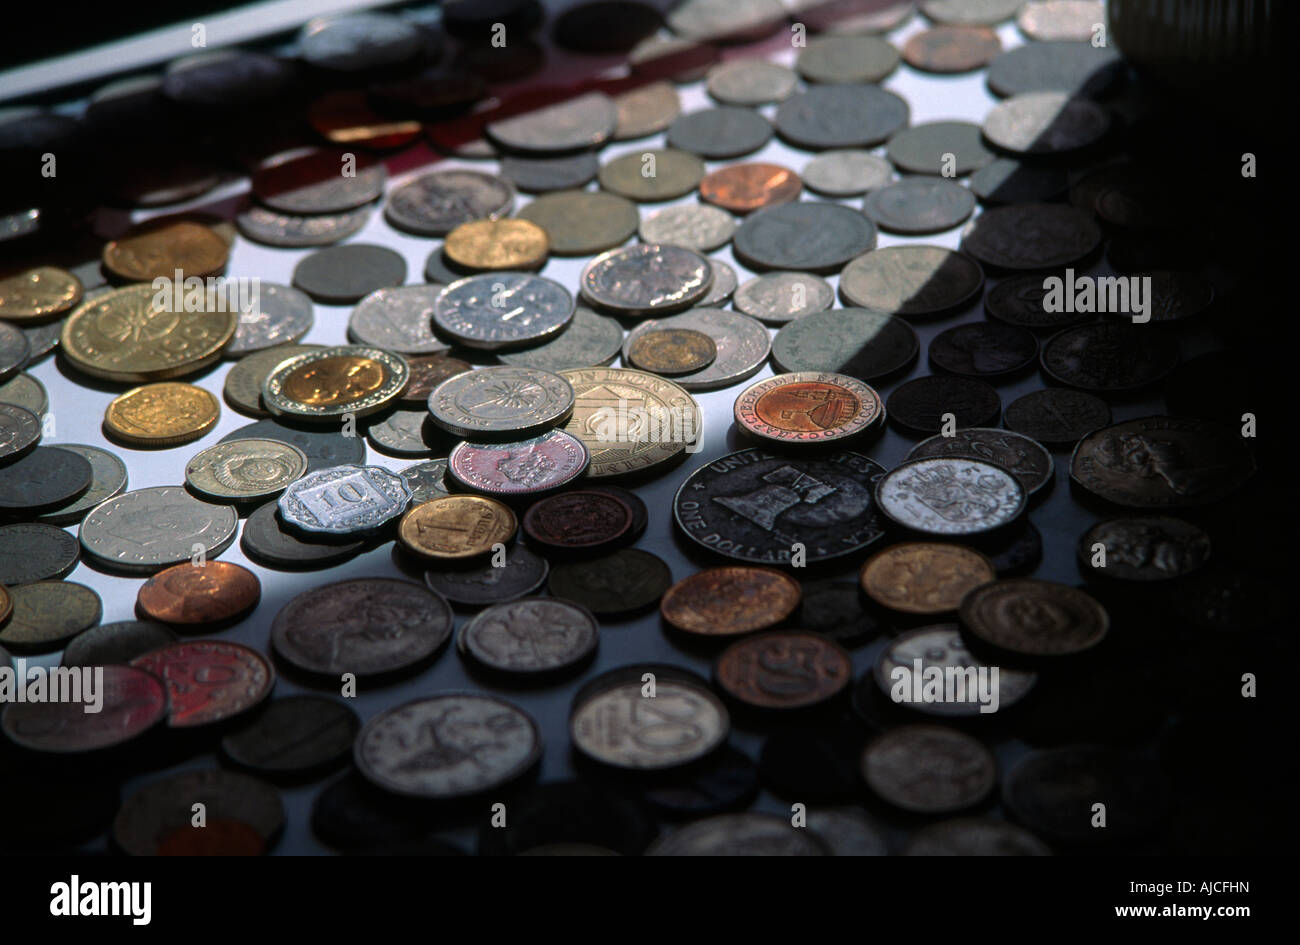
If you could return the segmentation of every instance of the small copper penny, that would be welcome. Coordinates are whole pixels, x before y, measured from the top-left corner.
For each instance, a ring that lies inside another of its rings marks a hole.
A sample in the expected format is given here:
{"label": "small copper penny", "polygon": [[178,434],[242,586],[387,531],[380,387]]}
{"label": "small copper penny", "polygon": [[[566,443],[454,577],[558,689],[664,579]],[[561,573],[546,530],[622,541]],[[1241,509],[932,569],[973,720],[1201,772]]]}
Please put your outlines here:
{"label": "small copper penny", "polygon": [[165,221],[160,223],[148,222],[137,225],[121,237],[106,244],[102,254],[103,265],[113,276],[128,282],[152,282],[157,279],[173,280],[178,269],[186,277],[205,277],[224,270],[229,256],[229,245],[213,230],[203,225],[187,221]]}
{"label": "small copper penny", "polygon": [[167,568],[154,575],[142,585],[138,593],[137,608],[141,617],[174,626],[194,628],[227,623],[251,611],[260,599],[260,583],[255,574],[240,565],[221,561],[207,561],[202,564],[186,563]]}
{"label": "small copper penny", "polygon": [[714,362],[717,355],[716,341],[707,334],[693,329],[676,328],[650,330],[633,337],[629,344],[628,355],[634,367],[656,374],[671,375],[690,373],[701,370]]}
{"label": "small copper penny", "polygon": [[802,182],[797,173],[790,169],[776,164],[754,162],[728,166],[706,175],[700,183],[700,193],[703,200],[738,214],[743,214],[767,207],[797,200],[802,190]]}
{"label": "small copper penny", "polygon": [[136,658],[130,665],[147,671],[162,679],[167,688],[170,705],[168,723],[171,728],[189,728],[221,722],[254,708],[268,697],[275,684],[275,673],[269,661],[257,651],[237,643],[214,640],[197,640],[174,644]]}
{"label": "small copper penny", "polygon": [[623,542],[630,534],[634,517],[633,509],[616,494],[601,490],[574,490],[539,500],[528,509],[523,518],[523,528],[531,543],[553,552],[592,552],[608,549]]}
{"label": "small copper penny", "polygon": [[908,542],[889,547],[868,559],[861,568],[859,578],[863,591],[874,601],[893,610],[911,614],[936,615],[948,613],[956,609],[967,592],[996,578],[995,566],[984,554],[964,546],[935,542]]}
{"label": "small copper penny", "polygon": [[660,609],[662,618],[673,627],[688,633],[712,636],[738,635],[775,626],[787,619],[800,604],[802,593],[799,583],[783,573],[769,568],[736,566],[706,569],[677,582],[662,597]]}
{"label": "small copper penny", "polygon": [[987,26],[934,26],[915,34],[905,43],[902,53],[904,60],[914,68],[927,72],[949,74],[973,71],[984,67],[1001,52],[1001,43],[995,31]]}
{"label": "small copper penny", "polygon": [[878,393],[869,385],[846,375],[823,372],[796,372],[780,375],[757,382],[742,392],[735,401],[734,414],[737,425],[754,436],[786,444],[817,443],[848,438],[874,427],[884,417],[884,405]]}
{"label": "small copper penny", "polygon": [[802,631],[779,631],[754,635],[733,643],[719,656],[716,668],[716,679],[721,688],[735,699],[752,707],[764,709],[798,709],[822,703],[841,693],[853,680],[853,668],[850,656],[842,647],[820,635]]}
{"label": "small copper penny", "polygon": [[468,362],[441,352],[422,356],[404,355],[410,369],[409,382],[398,398],[400,403],[424,408],[433,389],[443,381],[453,376],[472,370],[473,366]]}

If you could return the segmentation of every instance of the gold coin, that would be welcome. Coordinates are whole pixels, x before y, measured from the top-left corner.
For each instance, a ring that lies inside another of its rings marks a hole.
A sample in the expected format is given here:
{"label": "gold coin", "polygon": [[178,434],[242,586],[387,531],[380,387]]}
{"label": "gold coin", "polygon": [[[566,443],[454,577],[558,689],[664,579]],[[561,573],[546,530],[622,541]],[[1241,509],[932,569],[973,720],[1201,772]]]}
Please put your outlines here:
{"label": "gold coin", "polygon": [[692,329],[668,328],[648,331],[631,339],[629,347],[629,358],[636,367],[655,374],[682,374],[701,370],[715,360],[717,352],[716,343],[709,335]]}
{"label": "gold coin", "polygon": [[13,322],[41,321],[52,319],[74,307],[82,298],[83,289],[80,280],[72,273],[58,267],[43,266],[32,268],[0,278],[0,319]]}
{"label": "gold coin", "polygon": [[991,561],[978,551],[959,545],[934,542],[906,542],[887,548],[868,559],[860,569],[860,583],[865,593],[876,602],[893,610],[911,614],[938,615],[956,610],[965,594],[976,587],[996,579],[996,571]]}
{"label": "gold coin", "polygon": [[359,417],[376,413],[396,399],[407,386],[410,370],[405,359],[382,349],[364,346],[335,346],[301,354],[283,361],[272,370],[263,383],[262,405],[274,415],[290,415],[301,420],[327,422],[349,413]]}
{"label": "gold coin", "polygon": [[152,381],[166,379],[201,370],[216,361],[233,336],[238,324],[238,311],[170,311],[171,292],[155,290],[148,284],[139,284],[108,291],[82,303],[65,321],[61,334],[61,351],[75,367],[90,375],[116,381]]}
{"label": "gold coin", "polygon": [[135,227],[122,237],[105,245],[102,257],[104,266],[121,279],[136,282],[150,282],[158,278],[173,279],[178,269],[184,277],[207,277],[224,269],[228,259],[230,247],[223,238],[207,227],[191,221],[173,220],[160,223],[148,222]]}
{"label": "gold coin", "polygon": [[477,220],[464,223],[452,230],[445,239],[444,252],[450,261],[465,268],[485,271],[531,269],[538,269],[545,263],[549,248],[546,233],[540,226],[527,220],[526,219]]}
{"label": "gold coin", "polygon": [[517,520],[510,508],[500,502],[486,497],[466,495],[449,495],[430,500],[408,510],[399,521],[398,539],[404,548],[418,556],[445,561],[473,558],[489,553],[495,544],[510,541],[517,529]]}
{"label": "gold coin", "polygon": [[167,447],[189,442],[199,438],[216,424],[220,414],[220,407],[216,397],[202,388],[187,383],[165,382],[136,387],[114,399],[107,408],[104,421],[105,432],[114,438],[130,445],[150,447]]}

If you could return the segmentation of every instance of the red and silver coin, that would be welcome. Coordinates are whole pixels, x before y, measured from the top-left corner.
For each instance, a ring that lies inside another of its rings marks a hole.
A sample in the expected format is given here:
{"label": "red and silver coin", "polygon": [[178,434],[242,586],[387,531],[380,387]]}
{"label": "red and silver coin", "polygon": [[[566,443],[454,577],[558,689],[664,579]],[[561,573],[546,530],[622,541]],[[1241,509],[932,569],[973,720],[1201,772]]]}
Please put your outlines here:
{"label": "red and silver coin", "polygon": [[839,374],[819,372],[797,372],[777,375],[751,385],[738,396],[734,408],[735,422],[746,431],[760,438],[787,444],[818,443],[848,438],[864,432],[880,422],[884,415],[884,405],[878,393],[870,386],[854,378]]}
{"label": "red and silver coin", "polygon": [[585,472],[590,462],[589,451],[578,438],[561,430],[552,430],[539,436],[517,442],[497,443],[460,442],[451,452],[448,459],[448,471],[455,480],[467,489],[484,494],[500,496],[520,496],[548,492],[572,482]]}
{"label": "red and silver coin", "polygon": [[216,723],[238,715],[258,705],[269,696],[275,681],[275,673],[269,661],[255,650],[237,643],[209,640],[180,642],[132,660],[130,665],[148,671],[164,681],[170,703],[168,725],[173,728],[187,728]]}
{"label": "red and silver coin", "polygon": [[72,700],[12,703],[5,707],[0,726],[11,741],[27,749],[46,753],[69,754],[88,752],[120,745],[142,735],[167,716],[168,698],[163,682],[150,672],[128,666],[108,665],[91,667],[74,667],[71,671],[81,675],[102,672],[102,680],[95,683],[93,690],[82,685],[78,699]]}

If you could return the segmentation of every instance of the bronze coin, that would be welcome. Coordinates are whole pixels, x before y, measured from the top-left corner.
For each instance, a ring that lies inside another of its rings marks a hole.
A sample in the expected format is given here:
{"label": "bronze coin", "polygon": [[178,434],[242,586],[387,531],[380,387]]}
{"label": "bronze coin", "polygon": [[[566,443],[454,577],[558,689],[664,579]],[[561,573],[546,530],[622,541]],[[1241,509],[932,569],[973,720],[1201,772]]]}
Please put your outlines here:
{"label": "bronze coin", "polygon": [[160,571],[143,584],[138,593],[137,608],[142,617],[170,625],[195,628],[231,621],[251,611],[260,599],[260,583],[255,574],[240,565],[221,561],[207,561],[202,564],[186,563],[173,566]]}
{"label": "bronze coin", "polygon": [[988,26],[934,26],[911,36],[904,46],[902,53],[904,60],[914,68],[922,71],[945,74],[968,72],[982,68],[1001,52],[1001,44],[996,32]]}
{"label": "bronze coin", "polygon": [[677,582],[662,597],[660,608],[662,618],[673,627],[688,633],[712,636],[739,635],[776,626],[788,618],[800,604],[802,593],[799,583],[783,573],[769,568],[735,566],[706,569]]}
{"label": "bronze coin", "polygon": [[753,162],[728,166],[706,175],[700,183],[700,193],[703,200],[739,215],[763,208],[796,200],[802,191],[802,182],[798,174],[788,168],[771,163]]}
{"label": "bronze coin", "polygon": [[422,356],[404,355],[410,369],[410,376],[406,387],[398,397],[399,403],[414,405],[424,408],[433,389],[443,381],[453,376],[472,370],[473,366],[465,361],[439,352]]}
{"label": "bronze coin", "polygon": [[647,330],[629,340],[628,357],[635,368],[662,375],[673,375],[689,373],[701,370],[714,362],[717,355],[717,343],[707,334],[693,329],[677,328]]}
{"label": "bronze coin", "polygon": [[780,631],[754,635],[732,644],[719,656],[716,668],[716,679],[722,689],[738,701],[759,709],[799,709],[822,703],[843,692],[853,679],[852,661],[846,650],[823,636],[803,631]]}
{"label": "bronze coin", "polygon": [[601,490],[575,490],[542,499],[534,503],[524,515],[522,526],[530,541],[543,549],[555,552],[592,552],[609,548],[623,541],[630,533],[634,517],[633,509],[616,494]]}
{"label": "bronze coin", "polygon": [[1026,657],[1053,657],[1077,654],[1095,647],[1106,636],[1109,626],[1109,617],[1104,607],[1088,594],[1071,586],[1042,580],[1021,578],[983,584],[968,593],[960,604],[960,618],[966,632],[977,640],[1000,650]]}
{"label": "bronze coin", "polygon": [[969,591],[996,578],[995,566],[984,554],[964,546],[935,542],[907,542],[887,548],[868,559],[861,568],[859,578],[863,591],[873,600],[884,607],[910,614],[939,615],[955,610]]}

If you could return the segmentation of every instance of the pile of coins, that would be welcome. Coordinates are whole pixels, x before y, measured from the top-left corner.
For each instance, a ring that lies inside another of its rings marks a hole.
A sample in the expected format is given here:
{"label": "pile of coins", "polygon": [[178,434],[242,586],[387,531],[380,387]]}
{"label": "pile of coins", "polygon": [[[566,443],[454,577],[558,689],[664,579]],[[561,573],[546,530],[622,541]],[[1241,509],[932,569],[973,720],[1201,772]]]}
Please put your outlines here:
{"label": "pile of coins", "polygon": [[[479,853],[1064,854],[1092,847],[1169,852],[1187,841],[1175,826],[1217,804],[1207,790],[1170,795],[1165,775],[1193,776],[1197,735],[1221,730],[1182,704],[1209,664],[1170,659],[1168,617],[1213,633],[1262,630],[1279,616],[1234,533],[1245,485],[1259,480],[1252,434],[1199,382],[1232,364],[1224,352],[1186,359],[1221,310],[1216,281],[1185,253],[1186,217],[1117,126],[1143,120],[1134,81],[1113,49],[1092,44],[1101,3],[909,1],[858,14],[812,7],[795,16],[814,34],[793,50],[776,0],[690,0],[616,32],[631,5],[591,3],[551,24],[557,46],[581,49],[603,37],[623,47],[638,82],[505,111],[469,110],[528,71],[535,3],[447,4],[441,29],[389,13],[354,15],[307,25],[292,60],[247,51],[173,65],[155,90],[111,89],[92,100],[87,121],[156,99],[210,114],[247,107],[260,120],[276,99],[322,89],[306,110],[316,137],[306,148],[249,134],[248,195],[233,221],[184,212],[134,224],[73,266],[47,234],[58,233],[56,212],[3,238],[28,254],[0,273],[0,656],[101,668],[103,706],[31,701],[0,710],[11,809],[31,811],[32,833],[18,830],[0,844],[72,848],[100,842],[127,854],[266,853],[292,817],[277,786],[311,787],[310,831],[336,851],[464,853],[455,829],[477,832]],[[105,440],[168,472],[170,484],[128,489],[126,462],[102,445],[66,445],[46,430],[51,405],[40,381],[24,371],[57,347],[60,371],[91,391],[110,390]],[[899,73],[978,73],[998,99],[981,123],[911,121],[914,105],[880,84]],[[1148,280],[1150,322],[1047,304],[1046,278],[1109,271]],[[228,271],[236,239],[298,253],[289,286]],[[136,587],[134,618],[105,621],[100,595],[68,579],[78,563]],[[220,177],[179,161],[134,203],[174,203],[206,193]],[[566,732],[544,726],[520,704],[528,691],[565,689]],[[401,173],[388,157],[432,146],[450,158],[498,161]],[[163,751],[211,763],[118,788]],[[349,703],[417,680],[417,697],[361,717]],[[1096,512],[1081,535],[1049,516],[1029,520],[1048,500]],[[433,689],[426,677],[453,639],[465,684]],[[542,754],[573,754],[573,779],[536,783]],[[714,63],[709,37],[760,44],[752,54]],[[380,206],[390,245],[349,241]],[[1237,663],[1197,710],[1227,709]],[[225,404],[252,421],[208,444]],[[802,168],[750,158],[778,139]],[[412,284],[401,247],[427,252],[422,284]],[[93,763],[92,776],[70,788],[59,762]],[[1133,400],[1163,389],[1167,410],[1134,414]],[[640,542],[674,549],[694,567],[684,574]],[[509,828],[490,826],[486,797],[510,807]],[[288,595],[279,572],[321,572]],[[347,321],[345,344],[304,343]],[[706,92],[716,104],[681,113],[681,97]],[[647,501],[648,482],[672,483],[670,501]],[[1091,805],[1103,801],[1111,828],[1093,829]],[[960,231],[959,249],[916,238]],[[207,804],[209,825],[190,826],[190,804]],[[237,540],[249,567],[218,559]],[[577,259],[577,279],[562,279],[556,260]],[[1027,42],[1003,51],[1013,18]],[[488,42],[494,24],[507,24],[506,46]],[[75,796],[79,813],[60,822],[61,804]]]}

